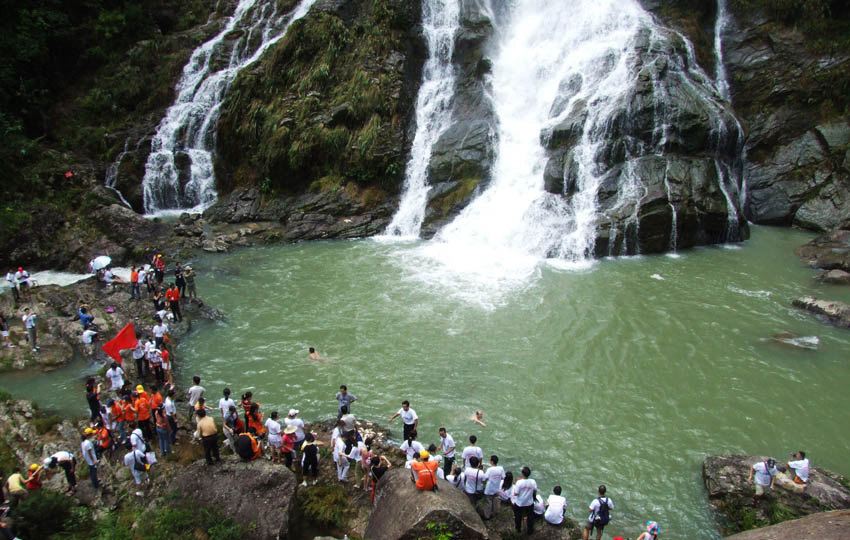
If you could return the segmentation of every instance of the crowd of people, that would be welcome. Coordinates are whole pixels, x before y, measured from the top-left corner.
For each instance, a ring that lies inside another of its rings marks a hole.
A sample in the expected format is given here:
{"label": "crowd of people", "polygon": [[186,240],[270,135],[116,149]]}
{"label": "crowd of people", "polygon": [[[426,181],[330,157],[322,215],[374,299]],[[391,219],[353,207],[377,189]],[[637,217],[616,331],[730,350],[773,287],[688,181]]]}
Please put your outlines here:
{"label": "crowd of people", "polygon": [[[176,263],[173,281],[165,287],[166,265],[163,256],[157,253],[148,264],[130,269],[129,283],[131,300],[149,299],[153,305],[153,324],[149,332],[138,333],[132,353],[136,381],[131,381],[121,361],[111,362],[102,383],[91,377],[84,384],[91,422],[81,433],[80,455],[87,465],[93,489],[102,489],[97,467],[105,459],[119,460],[129,469],[139,497],[153,465],[170,454],[178,443],[178,421],[168,323],[182,321],[181,301],[188,297],[197,297],[194,270]],[[556,485],[544,500],[528,465],[515,472],[504,469],[497,454],[486,456],[474,434],[468,436],[468,443],[461,451],[445,427],[438,428],[438,442],[426,445],[418,441],[419,417],[406,399],[388,421],[401,418],[403,442],[399,445],[416,488],[424,491],[439,490],[438,478],[464,493],[485,520],[492,519],[504,504],[512,508],[516,530],[532,534],[538,518],[556,527],[564,522],[568,504],[562,486]],[[221,439],[238,458],[248,462],[264,457],[301,473],[302,486],[317,484],[321,442],[317,434],[309,430],[297,409],[290,409],[283,418],[277,410],[266,415],[248,390],[236,402],[230,389],[225,387],[215,409],[208,406],[199,375],[186,392],[186,429],[193,434],[193,442],[202,445],[206,464],[212,466],[221,461]],[[342,384],[336,394],[337,422],[330,436],[330,448],[337,480],[371,492],[373,500],[378,481],[393,466],[390,460],[373,449],[373,439],[360,433],[351,409],[358,398]],[[63,469],[69,493],[77,489],[75,452],[64,449],[8,477],[3,487],[12,506],[41,486],[45,472]],[[809,464],[802,450],[787,465],[795,475],[785,475],[771,458],[753,465],[750,476],[758,498],[777,483],[798,488],[808,481]],[[588,506],[588,514],[583,529],[583,540],[593,536],[600,540],[615,506],[602,484]],[[82,304],[76,313],[82,328],[82,342],[90,350],[99,330],[88,305]],[[34,351],[38,351],[34,311],[26,309],[22,318]],[[639,540],[655,540],[662,531],[656,521],[647,521]],[[110,288],[121,282],[108,266],[98,276]],[[0,315],[0,327],[6,346],[10,346],[7,320]],[[475,411],[469,420],[486,428],[483,411]],[[21,273],[21,279],[11,274],[16,283],[29,283],[29,274]],[[311,346],[308,358],[319,359],[318,353]]]}

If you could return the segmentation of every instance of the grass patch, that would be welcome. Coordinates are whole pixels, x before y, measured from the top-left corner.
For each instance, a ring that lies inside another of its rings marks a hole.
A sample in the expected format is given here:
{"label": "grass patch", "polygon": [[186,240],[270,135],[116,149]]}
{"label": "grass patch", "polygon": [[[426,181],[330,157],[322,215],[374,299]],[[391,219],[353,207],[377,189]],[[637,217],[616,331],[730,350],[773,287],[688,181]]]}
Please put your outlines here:
{"label": "grass patch", "polygon": [[56,415],[39,413],[33,420],[32,423],[39,435],[43,435],[53,430],[56,426],[62,422],[62,418]]}
{"label": "grass patch", "polygon": [[344,488],[338,485],[330,485],[328,486],[316,486],[300,490],[298,500],[302,514],[309,520],[319,526],[338,528],[344,528],[347,521],[353,512],[349,502],[349,497]]}

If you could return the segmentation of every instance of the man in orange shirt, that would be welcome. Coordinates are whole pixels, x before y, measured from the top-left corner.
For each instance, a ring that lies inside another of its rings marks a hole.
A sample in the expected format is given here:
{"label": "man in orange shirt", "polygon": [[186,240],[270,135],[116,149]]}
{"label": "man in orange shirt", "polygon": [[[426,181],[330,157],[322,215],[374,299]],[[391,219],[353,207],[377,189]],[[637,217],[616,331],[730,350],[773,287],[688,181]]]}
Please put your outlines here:
{"label": "man in orange shirt", "polygon": [[140,299],[139,274],[134,264],[131,268],[130,276],[131,292],[131,299]]}
{"label": "man in orange shirt", "polygon": [[415,482],[416,488],[423,491],[437,491],[437,479],[436,472],[439,466],[439,461],[430,461],[430,456],[429,452],[423,450],[419,452],[419,458],[411,464],[411,480]]}
{"label": "man in orange shirt", "polygon": [[159,406],[163,404],[164,400],[156,385],[150,385],[150,391],[151,393],[149,399],[152,411],[159,408]]}
{"label": "man in orange shirt", "polygon": [[142,431],[146,440],[151,440],[152,436],[151,423],[151,407],[150,402],[142,386],[138,385],[136,388],[136,398],[134,403],[139,427]]}

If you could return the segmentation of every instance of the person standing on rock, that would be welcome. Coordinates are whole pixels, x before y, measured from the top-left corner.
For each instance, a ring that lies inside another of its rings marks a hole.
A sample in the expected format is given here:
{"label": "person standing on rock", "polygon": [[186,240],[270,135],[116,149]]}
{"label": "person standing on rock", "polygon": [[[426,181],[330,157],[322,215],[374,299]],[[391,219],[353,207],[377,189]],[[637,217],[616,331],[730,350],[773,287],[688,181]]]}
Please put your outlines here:
{"label": "person standing on rock", "polygon": [[153,326],[152,330],[155,340],[155,344],[157,349],[163,349],[165,337],[168,332],[168,326],[164,323],[163,319],[157,316],[155,319],[156,324]]}
{"label": "person standing on rock", "polygon": [[156,254],[153,260],[153,265],[155,279],[157,284],[161,285],[164,279],[166,266],[165,261],[161,254]]}
{"label": "person standing on rock", "polygon": [[141,291],[143,286],[146,290],[148,289],[147,280],[147,271],[144,265],[138,268],[137,273],[137,281],[136,281],[138,288],[138,299],[141,299]]}
{"label": "person standing on rock", "polygon": [[96,384],[95,378],[91,377],[86,380],[86,398],[90,411],[90,419],[93,421],[97,420],[100,416],[100,406],[99,395],[102,389],[100,384]]}
{"label": "person standing on rock", "polygon": [[351,412],[351,404],[358,399],[352,394],[348,393],[347,386],[345,385],[340,385],[339,391],[336,395],[336,399],[338,402],[338,415],[337,419],[340,419],[344,413],[343,411],[344,407],[347,413]]}
{"label": "person standing on rock", "polygon": [[175,285],[178,290],[179,295],[178,300],[185,297],[186,287],[187,283],[185,277],[184,270],[180,262],[177,262],[174,272],[175,281]]}
{"label": "person standing on rock", "polygon": [[[144,451],[133,448],[124,456],[123,461],[124,465],[129,469],[133,477],[134,483],[137,487],[148,481],[148,471],[150,467],[147,461]],[[136,491],[135,495],[140,497],[145,494],[141,491]]]}
{"label": "person standing on rock", "polygon": [[193,386],[191,386],[187,392],[188,405],[189,407],[188,419],[190,424],[195,413],[195,406],[200,398],[202,397],[205,392],[205,388],[200,385],[202,379],[198,376],[193,376]]}
{"label": "person standing on rock", "polygon": [[446,427],[440,427],[438,432],[440,439],[440,450],[443,456],[443,467],[444,475],[448,476],[451,472],[454,463],[455,455],[455,442],[451,435],[447,433]]}
{"label": "person standing on rock", "polygon": [[287,427],[292,427],[295,429],[294,434],[295,440],[294,442],[293,457],[297,459],[297,451],[301,446],[306,437],[305,432],[306,427],[304,421],[297,417],[300,411],[296,409],[291,409],[288,411],[288,415],[284,420],[284,425]]}
{"label": "person standing on rock", "polygon": [[[523,518],[527,519],[526,520],[528,536],[533,535],[535,514],[534,511],[534,505],[537,489],[537,485],[535,480],[531,479],[531,469],[526,466],[521,469],[522,478],[514,485],[514,497],[513,508],[516,532],[520,534]],[[598,540],[601,540],[601,531],[600,529]]]}
{"label": "person standing on rock", "polygon": [[412,463],[410,474],[412,480],[415,484],[416,489],[422,491],[437,491],[437,471],[439,467],[439,462],[430,460],[430,453],[424,450],[419,453],[417,460]]}
{"label": "person standing on rock", "polygon": [[468,467],[469,465],[470,458],[474,456],[479,460],[479,463],[483,461],[483,457],[484,455],[482,450],[477,444],[477,437],[474,435],[470,435],[469,440],[470,446],[465,447],[462,453],[462,457],[464,462],[464,467]]}
{"label": "person standing on rock", "polygon": [[112,362],[110,368],[105,373],[105,377],[111,382],[111,390],[117,394],[119,393],[124,384],[124,370],[119,366],[117,362]]}
{"label": "person standing on rock", "polygon": [[200,438],[202,442],[204,450],[206,464],[211,465],[215,462],[221,462],[219,451],[218,442],[218,434],[217,427],[212,417],[206,415],[206,409],[199,409],[196,413],[198,419],[196,432],[196,436]]}
{"label": "person standing on rock", "polygon": [[173,387],[167,391],[165,400],[163,404],[164,409],[170,428],[171,445],[177,445],[177,428],[176,415],[177,413],[174,398],[175,393]]}
{"label": "person standing on rock", "polygon": [[483,515],[484,519],[490,519],[494,517],[499,507],[499,501],[498,494],[505,476],[504,468],[498,465],[499,459],[497,455],[491,455],[489,468],[485,471],[485,485],[483,494],[484,500]]}
{"label": "person standing on rock", "polygon": [[410,438],[411,434],[417,431],[418,425],[418,416],[415,411],[411,408],[408,400],[404,400],[402,403],[402,407],[393,415],[389,419],[390,422],[400,416],[403,422],[403,438],[406,440]]}
{"label": "person standing on rock", "polygon": [[605,497],[607,489],[605,485],[600,485],[598,489],[598,497],[591,502],[589,506],[590,513],[585,527],[582,534],[584,540],[589,540],[590,535],[595,527],[597,532],[596,536],[596,540],[602,540],[602,536],[604,528],[610,521],[610,512],[614,507],[613,501],[609,497]]}
{"label": "person standing on rock", "polygon": [[184,270],[184,274],[186,285],[186,297],[190,298],[197,299],[196,284],[195,280],[196,278],[196,274],[194,270],[191,266],[187,265]]}
{"label": "person standing on rock", "polygon": [[269,418],[266,420],[265,425],[268,435],[268,443],[271,450],[271,458],[272,462],[279,462],[281,454],[282,441],[282,429],[281,425],[277,420],[279,416],[277,411],[272,411]]}
{"label": "person standing on rock", "polygon": [[336,437],[336,439],[333,451],[333,456],[337,466],[337,478],[340,483],[346,483],[349,469],[349,461],[347,457],[346,446],[347,446],[346,437],[342,436]]}
{"label": "person standing on rock", "polygon": [[174,283],[172,282],[166,292],[166,299],[176,322],[182,322],[182,316],[180,308],[180,291]]}
{"label": "person standing on rock", "polygon": [[318,459],[319,451],[318,447],[324,443],[317,441],[312,433],[308,433],[305,438],[305,442],[301,445],[302,459],[302,471],[303,479],[302,486],[307,486],[308,479],[312,478],[312,484],[315,485],[318,480]]}
{"label": "person standing on rock", "polygon": [[748,481],[754,481],[755,493],[755,498],[760,498],[768,491],[773,488],[776,477],[779,472],[776,467],[776,463],[774,459],[769,458],[755,463],[750,470]]}
{"label": "person standing on rock", "polygon": [[139,274],[135,265],[132,265],[130,272],[130,288],[131,300],[140,300]]}
{"label": "person standing on rock", "polygon": [[11,342],[10,338],[10,334],[8,322],[4,315],[0,312],[0,337],[2,337],[4,344],[5,348],[11,348],[15,347]]}
{"label": "person standing on rock", "polygon": [[14,273],[10,270],[6,275],[5,279],[8,283],[8,285],[12,291],[14,302],[15,307],[17,307],[20,300],[19,290],[18,289]]}
{"label": "person standing on rock", "polygon": [[231,407],[235,407],[235,401],[231,397],[231,392],[230,388],[225,387],[223,391],[223,397],[219,401],[218,407],[222,417],[222,420],[226,418]]}
{"label": "person standing on rock", "polygon": [[41,350],[37,343],[37,314],[28,307],[25,307],[22,320],[27,333],[29,343],[32,349],[32,352],[37,352]]}
{"label": "person standing on rock", "polygon": [[100,486],[98,478],[98,459],[93,440],[97,431],[91,428],[86,427],[81,436],[81,451],[83,458],[88,466],[89,472],[89,477],[93,487],[96,491]]}
{"label": "person standing on rock", "polygon": [[425,450],[424,446],[416,440],[416,433],[412,432],[405,442],[401,444],[399,448],[406,456],[406,468],[410,468],[413,461],[419,454],[421,451]]}
{"label": "person standing on rock", "polygon": [[477,457],[472,456],[469,460],[469,464],[461,474],[463,490],[474,507],[481,498],[484,492],[485,474],[481,468],[481,464]]}

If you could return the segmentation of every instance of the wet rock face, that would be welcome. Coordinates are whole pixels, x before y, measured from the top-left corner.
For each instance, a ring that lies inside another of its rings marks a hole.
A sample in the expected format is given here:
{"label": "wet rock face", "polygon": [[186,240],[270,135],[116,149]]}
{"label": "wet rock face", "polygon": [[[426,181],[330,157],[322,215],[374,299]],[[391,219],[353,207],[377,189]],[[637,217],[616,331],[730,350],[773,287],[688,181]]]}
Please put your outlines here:
{"label": "wet rock face", "polygon": [[[707,457],[703,464],[703,481],[712,507],[721,519],[721,531],[725,534],[731,534],[745,530],[824,511],[850,508],[850,490],[846,479],[825,470],[813,466],[810,470],[810,480],[804,491],[782,488],[777,481],[773,490],[761,500],[753,500],[754,488],[748,477],[752,465],[768,458],[762,456],[728,455]],[[777,464],[782,466],[783,460],[777,459]]]}
{"label": "wet rock face", "polygon": [[748,215],[756,223],[796,225],[816,230],[831,229],[850,216],[850,199],[847,194],[850,186],[850,164],[847,156],[850,149],[850,125],[845,110],[849,98],[838,90],[850,66],[850,55],[846,51],[818,50],[813,38],[753,10],[738,9],[733,12],[734,20],[724,40],[728,70],[731,76],[732,98],[748,132],[747,147],[747,173],[749,185]]}
{"label": "wet rock face", "polygon": [[[540,136],[550,156],[544,172],[544,186],[547,191],[571,199],[579,189],[581,177],[591,172],[602,176],[597,198],[600,212],[595,252],[597,256],[660,252],[707,244],[746,239],[750,233],[739,204],[741,139],[733,112],[715,93],[708,80],[687,67],[692,62],[682,37],[671,30],[662,30],[659,35],[643,31],[639,34],[631,69],[636,82],[620,106],[602,126],[588,128],[589,106],[583,99],[577,99],[582,83],[580,76],[563,84],[561,98],[552,111],[563,119]],[[595,148],[593,171],[583,171],[575,152],[586,140],[602,140]]]}
{"label": "wet rock face", "polygon": [[434,143],[428,169],[428,182],[432,185],[423,226],[423,236],[431,236],[443,224],[459,213],[488,182],[495,157],[494,148],[496,143],[495,114],[488,96],[489,84],[488,78],[491,68],[488,50],[493,32],[493,22],[484,4],[475,0],[462,0],[460,4],[460,27],[457,33],[452,61],[455,71],[455,83],[451,125]]}

